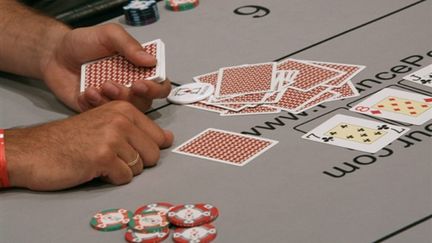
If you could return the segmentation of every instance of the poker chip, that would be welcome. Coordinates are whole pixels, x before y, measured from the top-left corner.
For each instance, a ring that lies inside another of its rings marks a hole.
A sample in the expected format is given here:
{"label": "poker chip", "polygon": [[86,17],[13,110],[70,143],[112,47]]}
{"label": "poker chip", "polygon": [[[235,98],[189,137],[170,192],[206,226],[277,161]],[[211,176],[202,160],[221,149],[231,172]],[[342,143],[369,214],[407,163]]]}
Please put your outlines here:
{"label": "poker chip", "polygon": [[101,231],[113,231],[121,229],[126,228],[131,219],[133,215],[132,212],[129,211],[125,209],[119,208],[121,209],[109,209],[101,211],[95,214],[92,218],[90,222],[91,226],[95,229]]}
{"label": "poker chip", "polygon": [[167,217],[170,223],[177,226],[182,227],[193,227],[202,225],[211,222],[218,217],[218,209],[210,204],[184,204],[186,205],[181,205],[173,207],[168,213]]}
{"label": "poker chip", "polygon": [[212,241],[216,238],[217,234],[216,228],[213,225],[209,224],[199,226],[190,228],[179,228],[175,229],[173,236],[173,241],[177,243],[189,243],[191,242],[208,243]]}
{"label": "poker chip", "polygon": [[139,214],[147,212],[155,212],[153,211],[162,212],[166,214],[168,213],[168,212],[174,205],[164,202],[157,202],[159,203],[154,203],[145,205],[140,207],[136,210],[134,214]]}
{"label": "poker chip", "polygon": [[169,224],[166,213],[159,211],[149,211],[147,212],[142,212],[134,214],[132,218],[129,222],[129,227],[134,230],[143,233],[153,233],[162,231],[166,228],[168,228]]}
{"label": "poker chip", "polygon": [[167,227],[162,230],[162,231],[151,233],[142,233],[131,230],[133,229],[128,229],[125,235],[125,238],[127,242],[136,243],[156,243],[164,241],[169,235],[169,228]]}
{"label": "poker chip", "polygon": [[165,0],[165,4],[167,9],[174,11],[183,11],[187,10],[192,9],[199,5],[199,0]]}
{"label": "poker chip", "polygon": [[205,83],[191,83],[183,85],[182,85],[173,89],[167,98],[170,102],[177,104],[189,104],[197,102],[205,99],[209,97],[213,94],[214,89],[213,85]]}
{"label": "poker chip", "polygon": [[127,25],[138,26],[142,26],[150,24],[155,22],[159,20],[159,14],[156,2],[155,0],[134,0],[130,2],[130,3],[123,7],[124,14]]}

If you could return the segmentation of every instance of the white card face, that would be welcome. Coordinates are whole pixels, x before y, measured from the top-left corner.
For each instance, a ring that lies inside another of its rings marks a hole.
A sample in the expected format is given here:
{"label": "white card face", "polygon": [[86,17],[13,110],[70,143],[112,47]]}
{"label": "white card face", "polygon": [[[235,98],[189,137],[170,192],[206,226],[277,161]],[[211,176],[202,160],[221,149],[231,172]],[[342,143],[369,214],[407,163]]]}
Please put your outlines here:
{"label": "white card face", "polygon": [[428,86],[428,87],[432,87],[432,63],[424,68],[419,70],[404,77],[403,79],[417,83]]}
{"label": "white card face", "polygon": [[381,149],[398,138],[409,130],[408,128],[396,126],[392,125],[359,118],[338,114],[323,123],[306,134],[302,136],[302,138],[323,143],[339,146],[356,150],[372,153],[378,152]]}
{"label": "white card face", "polygon": [[352,108],[350,110],[356,112],[403,122],[417,125],[421,125],[432,118],[432,97],[414,93],[388,88],[386,88],[378,92]]}

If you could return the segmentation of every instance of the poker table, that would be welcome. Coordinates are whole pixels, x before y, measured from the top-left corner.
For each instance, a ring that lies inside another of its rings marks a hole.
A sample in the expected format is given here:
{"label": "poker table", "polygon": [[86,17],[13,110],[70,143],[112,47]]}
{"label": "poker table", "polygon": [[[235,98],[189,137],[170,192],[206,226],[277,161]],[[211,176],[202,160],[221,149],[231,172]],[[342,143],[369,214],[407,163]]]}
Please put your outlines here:
{"label": "poker table", "polygon": [[[166,44],[166,60],[167,74],[174,86],[192,82],[192,77],[217,70],[221,67],[252,63],[278,61],[288,57],[301,59],[366,65],[368,67],[352,80],[361,95],[355,98],[326,103],[296,115],[288,112],[250,116],[221,117],[217,114],[184,106],[169,104],[164,100],[156,101],[148,115],[162,127],[175,132],[174,148],[210,127],[279,141],[279,143],[243,167],[239,167],[174,153],[169,149],[163,150],[157,166],[146,170],[128,185],[116,186],[93,182],[65,191],[44,193],[18,189],[0,191],[0,242],[123,242],[124,231],[98,232],[89,226],[90,217],[99,210],[122,207],[133,210],[144,204],[155,202],[170,202],[174,204],[206,202],[218,207],[221,215],[214,223],[218,231],[217,242],[432,242],[432,120],[419,126],[386,121],[391,124],[409,127],[410,131],[377,153],[371,154],[301,139],[302,135],[335,114],[342,114],[374,120],[374,118],[348,111],[354,103],[386,87],[389,87],[432,96],[431,88],[403,80],[402,77],[432,63],[431,24],[432,1],[398,0],[363,0],[301,1],[263,0],[253,1],[203,0],[196,9],[180,12],[167,11],[159,2],[160,20],[156,23],[142,27],[126,26],[122,16],[108,21],[123,25],[140,43],[160,38]],[[33,125],[67,117],[74,114],[55,99],[41,83],[3,73],[0,78],[0,126],[4,128]]]}

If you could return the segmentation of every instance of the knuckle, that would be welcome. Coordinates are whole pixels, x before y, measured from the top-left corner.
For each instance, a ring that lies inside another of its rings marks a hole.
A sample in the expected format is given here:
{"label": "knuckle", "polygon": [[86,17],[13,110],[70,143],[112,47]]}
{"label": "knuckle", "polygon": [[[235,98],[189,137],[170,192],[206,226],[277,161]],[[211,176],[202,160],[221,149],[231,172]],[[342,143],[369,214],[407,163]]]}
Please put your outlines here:
{"label": "knuckle", "polygon": [[114,127],[114,130],[110,130],[106,131],[109,133],[118,131],[117,130],[117,129],[121,129],[128,127],[130,123],[129,119],[124,115],[119,113],[115,113],[110,119],[110,123],[109,124]]}
{"label": "knuckle", "polygon": [[133,105],[129,102],[121,100],[115,100],[117,101],[112,101],[111,104],[112,108],[118,111],[123,112],[130,113],[128,112],[133,112],[135,109]]}
{"label": "knuckle", "polygon": [[113,23],[108,23],[104,25],[103,26],[102,28],[109,33],[113,33],[113,34],[117,33],[121,31],[123,31],[123,29],[119,24]]}
{"label": "knuckle", "polygon": [[156,165],[160,158],[160,153],[159,148],[155,147],[150,150],[150,151],[145,154],[145,157],[142,158],[144,166],[152,166]]}

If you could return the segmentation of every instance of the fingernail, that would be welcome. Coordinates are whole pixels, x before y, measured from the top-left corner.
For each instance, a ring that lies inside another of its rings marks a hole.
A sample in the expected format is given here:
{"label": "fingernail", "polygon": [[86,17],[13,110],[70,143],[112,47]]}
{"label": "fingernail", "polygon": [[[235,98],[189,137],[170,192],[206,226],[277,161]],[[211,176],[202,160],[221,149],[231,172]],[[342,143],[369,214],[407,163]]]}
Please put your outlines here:
{"label": "fingernail", "polygon": [[139,51],[138,54],[140,57],[144,59],[148,62],[156,64],[157,61],[156,58],[144,51]]}

